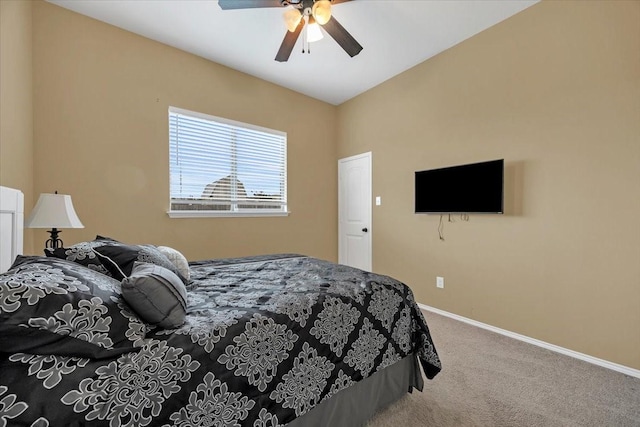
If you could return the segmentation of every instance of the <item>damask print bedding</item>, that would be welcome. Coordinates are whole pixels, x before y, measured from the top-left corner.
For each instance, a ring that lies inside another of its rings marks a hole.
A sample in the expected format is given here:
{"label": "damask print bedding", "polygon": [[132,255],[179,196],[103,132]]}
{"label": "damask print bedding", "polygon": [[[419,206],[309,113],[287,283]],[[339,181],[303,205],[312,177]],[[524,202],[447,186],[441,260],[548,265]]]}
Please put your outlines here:
{"label": "damask print bedding", "polygon": [[340,393],[409,357],[418,359],[427,378],[433,378],[442,368],[426,323],[409,287],[391,278],[304,256],[287,254],[283,255],[191,262],[186,322],[176,329],[165,330],[141,322],[121,297],[119,281],[76,263],[59,258],[20,257],[8,272],[0,275],[0,331],[17,329],[40,334],[27,350],[7,352],[6,338],[0,351],[0,426],[63,426],[80,425],[103,426],[230,426],[275,427],[295,422],[323,402],[340,398]]}

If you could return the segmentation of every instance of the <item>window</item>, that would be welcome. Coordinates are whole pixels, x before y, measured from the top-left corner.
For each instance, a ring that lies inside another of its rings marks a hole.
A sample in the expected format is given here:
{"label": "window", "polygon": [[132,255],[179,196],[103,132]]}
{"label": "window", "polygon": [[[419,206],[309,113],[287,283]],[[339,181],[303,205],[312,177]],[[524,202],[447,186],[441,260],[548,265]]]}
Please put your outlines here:
{"label": "window", "polygon": [[218,216],[267,216],[287,215],[286,178],[286,133],[176,108],[169,107],[170,208],[169,215],[175,217]]}

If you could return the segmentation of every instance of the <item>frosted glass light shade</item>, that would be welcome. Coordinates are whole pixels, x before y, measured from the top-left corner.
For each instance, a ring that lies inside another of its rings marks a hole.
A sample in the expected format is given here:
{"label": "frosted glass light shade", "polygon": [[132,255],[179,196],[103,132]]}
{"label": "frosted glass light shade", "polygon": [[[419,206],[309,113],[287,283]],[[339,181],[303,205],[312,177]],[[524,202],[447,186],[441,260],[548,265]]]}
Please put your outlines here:
{"label": "frosted glass light shade", "polygon": [[74,209],[70,195],[42,193],[40,196],[33,210],[25,223],[26,227],[31,228],[85,228],[79,219]]}
{"label": "frosted glass light shade", "polygon": [[331,5],[330,1],[326,0],[319,0],[314,3],[312,10],[312,14],[315,19],[318,23],[318,24],[323,25],[327,23],[331,18]]}
{"label": "frosted glass light shade", "polygon": [[323,35],[320,29],[320,26],[316,23],[315,22],[311,23],[311,18],[307,27],[307,40],[309,43],[321,40],[323,37]]}
{"label": "frosted glass light shade", "polygon": [[292,9],[287,10],[283,15],[286,25],[289,32],[294,32],[299,24],[301,19],[302,19],[302,15],[298,9]]}

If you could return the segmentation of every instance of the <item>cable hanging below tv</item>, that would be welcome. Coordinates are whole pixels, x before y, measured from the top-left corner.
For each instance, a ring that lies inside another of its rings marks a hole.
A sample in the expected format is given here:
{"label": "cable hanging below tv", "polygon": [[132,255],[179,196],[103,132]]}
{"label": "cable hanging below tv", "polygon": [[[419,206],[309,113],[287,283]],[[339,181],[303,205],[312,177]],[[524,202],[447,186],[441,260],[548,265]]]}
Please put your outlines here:
{"label": "cable hanging below tv", "polygon": [[430,214],[502,214],[504,209],[503,203],[504,183],[504,159],[489,161],[415,172],[415,213]]}

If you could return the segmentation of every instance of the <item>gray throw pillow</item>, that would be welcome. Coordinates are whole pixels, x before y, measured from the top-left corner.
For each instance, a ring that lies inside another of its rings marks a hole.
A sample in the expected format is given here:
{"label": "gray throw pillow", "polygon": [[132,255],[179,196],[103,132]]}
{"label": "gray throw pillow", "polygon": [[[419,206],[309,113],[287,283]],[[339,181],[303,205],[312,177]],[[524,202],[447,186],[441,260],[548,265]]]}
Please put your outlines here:
{"label": "gray throw pillow", "polygon": [[121,285],[123,298],[138,315],[142,319],[148,323],[167,329],[177,328],[184,323],[186,314],[186,287],[180,278],[170,270],[154,264],[135,262],[130,276],[123,279]]}

